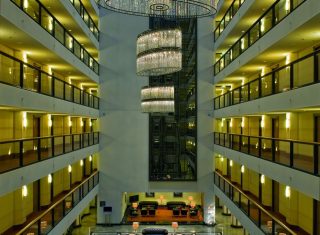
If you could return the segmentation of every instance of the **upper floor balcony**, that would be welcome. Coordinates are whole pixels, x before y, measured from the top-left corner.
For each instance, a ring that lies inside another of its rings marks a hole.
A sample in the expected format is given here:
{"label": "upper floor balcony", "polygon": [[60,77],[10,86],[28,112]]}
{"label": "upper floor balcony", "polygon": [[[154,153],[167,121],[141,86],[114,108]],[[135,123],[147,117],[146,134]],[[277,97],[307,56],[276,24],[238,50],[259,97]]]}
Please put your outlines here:
{"label": "upper floor balcony", "polygon": [[88,147],[99,143],[99,132],[88,132],[86,133],[76,134],[48,136],[42,137],[28,138],[8,140],[4,141],[0,141],[0,174],[6,172],[10,171],[55,157]]}
{"label": "upper floor balcony", "polygon": [[60,43],[69,51],[88,67],[93,72],[98,75],[99,73],[99,65],[97,61],[84,47],[57,19],[39,0],[26,1],[18,0],[11,0],[17,7],[27,15]]}
{"label": "upper floor balcony", "polygon": [[217,61],[214,65],[214,74],[216,75],[226,68],[230,64],[237,58],[258,41],[272,29],[276,26],[281,22],[295,10],[307,0],[297,0],[293,1],[287,0],[277,0],[270,8],[266,10],[264,14],[244,33]]}
{"label": "upper floor balcony", "polygon": [[320,156],[320,142],[311,142],[287,139],[273,138],[269,137],[255,136],[237,134],[233,134],[214,132],[214,144],[218,145],[262,159],[286,166],[298,170],[320,177],[320,164],[319,160]]}
{"label": "upper floor balcony", "polygon": [[92,32],[95,38],[99,41],[99,36],[100,32],[93,18],[90,14],[81,0],[69,0],[69,1],[76,10],[81,17],[83,21],[87,26],[91,32]]}
{"label": "upper floor balcony", "polygon": [[9,55],[5,53],[0,51],[0,83],[3,83],[12,86],[49,96],[67,101],[85,106],[96,109],[99,109],[99,99],[98,97],[56,77],[51,74],[40,69],[32,65]]}
{"label": "upper floor balcony", "polygon": [[272,70],[272,71],[262,76],[258,76],[249,82],[243,85],[214,98],[214,110],[216,110],[238,104],[247,102],[269,96],[297,89],[318,83],[320,82],[319,65],[319,59],[320,51],[319,49],[292,62]]}

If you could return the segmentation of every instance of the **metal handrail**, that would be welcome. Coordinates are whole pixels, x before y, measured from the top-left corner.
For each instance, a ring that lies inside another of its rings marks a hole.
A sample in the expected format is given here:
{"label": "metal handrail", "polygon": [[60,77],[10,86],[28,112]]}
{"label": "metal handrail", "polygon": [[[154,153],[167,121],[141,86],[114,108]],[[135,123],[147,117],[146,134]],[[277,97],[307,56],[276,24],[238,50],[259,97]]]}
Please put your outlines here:
{"label": "metal handrail", "polygon": [[51,206],[42,212],[35,218],[31,221],[23,228],[16,233],[18,235],[22,234],[29,228],[43,217],[58,205],[62,202],[69,196],[81,187],[91,179],[100,173],[97,171],[96,171],[93,173],[78,185],[76,186],[72,189],[64,196],[51,205]]}
{"label": "metal handrail", "polygon": [[214,174],[218,175],[221,178],[231,186],[236,189],[239,193],[245,197],[252,203],[271,218],[282,227],[292,234],[293,235],[297,235],[297,233],[290,228],[280,220],[277,218],[275,213],[270,212],[267,210],[258,202],[252,197],[246,194],[241,188],[234,184],[228,179],[223,176],[223,175],[216,171],[214,171]]}
{"label": "metal handrail", "polygon": [[304,144],[316,145],[320,145],[320,142],[306,141],[290,139],[283,139],[270,137],[258,136],[246,135],[240,134],[228,133],[218,132],[214,132],[214,134],[219,134],[220,137],[220,134],[234,136],[239,136],[253,138],[263,139],[279,141],[286,142],[290,142]]}
{"label": "metal handrail", "polygon": [[42,139],[55,138],[59,137],[74,136],[78,135],[93,134],[93,135],[98,133],[99,135],[99,132],[85,132],[81,133],[77,133],[64,135],[60,135],[44,136],[40,137],[26,138],[14,139],[10,140],[6,140],[0,141],[0,144],[4,144],[17,142],[24,141],[29,141]]}

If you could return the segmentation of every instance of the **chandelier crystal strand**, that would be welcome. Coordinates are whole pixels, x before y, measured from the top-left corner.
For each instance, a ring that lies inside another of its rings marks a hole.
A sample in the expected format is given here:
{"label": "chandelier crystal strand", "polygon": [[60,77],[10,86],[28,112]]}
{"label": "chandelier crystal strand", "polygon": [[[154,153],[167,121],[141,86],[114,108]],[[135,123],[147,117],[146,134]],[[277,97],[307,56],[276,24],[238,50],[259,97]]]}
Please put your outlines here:
{"label": "chandelier crystal strand", "polygon": [[167,29],[165,30],[149,30],[138,35],[137,42],[137,74],[141,76],[158,76],[173,73],[182,70],[182,54],[181,50],[182,46],[182,33],[180,29]]}
{"label": "chandelier crystal strand", "polygon": [[170,101],[145,101],[141,103],[142,111],[142,112],[147,113],[165,113],[174,112],[174,101],[172,100]]}
{"label": "chandelier crystal strand", "polygon": [[169,86],[149,87],[147,86],[142,88],[141,93],[141,100],[142,100],[141,104],[142,112],[149,113],[165,113],[174,112],[174,86]]}
{"label": "chandelier crystal strand", "polygon": [[127,14],[145,16],[173,18],[188,18],[203,17],[212,15],[216,13],[216,9],[215,0],[96,0],[97,4],[107,9],[118,12]]}
{"label": "chandelier crystal strand", "polygon": [[137,41],[137,55],[138,55],[143,52],[154,49],[161,48],[182,48],[182,34],[180,29],[174,29],[170,30],[147,31],[139,35]]}

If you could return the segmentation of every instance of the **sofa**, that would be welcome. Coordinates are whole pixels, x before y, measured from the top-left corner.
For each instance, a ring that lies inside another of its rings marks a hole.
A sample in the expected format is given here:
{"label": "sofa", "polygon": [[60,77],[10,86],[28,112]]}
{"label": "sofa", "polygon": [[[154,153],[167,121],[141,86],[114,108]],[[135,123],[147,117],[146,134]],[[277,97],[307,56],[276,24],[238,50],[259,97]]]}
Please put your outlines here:
{"label": "sofa", "polygon": [[168,202],[167,203],[167,207],[170,211],[171,210],[174,208],[178,207],[182,208],[186,207],[186,203],[182,201],[170,201]]}
{"label": "sofa", "polygon": [[139,204],[139,208],[142,209],[144,207],[151,207],[155,209],[159,208],[158,207],[158,202],[156,201],[140,201]]}

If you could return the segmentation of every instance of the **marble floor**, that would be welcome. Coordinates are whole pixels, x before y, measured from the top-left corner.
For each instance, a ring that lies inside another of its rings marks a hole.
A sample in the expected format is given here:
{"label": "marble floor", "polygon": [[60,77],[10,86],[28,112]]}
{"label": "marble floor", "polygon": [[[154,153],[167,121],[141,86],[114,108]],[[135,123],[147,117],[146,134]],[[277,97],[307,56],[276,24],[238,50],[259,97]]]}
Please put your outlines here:
{"label": "marble floor", "polygon": [[[194,225],[179,225],[179,227],[176,231],[177,235],[181,233],[191,233],[195,232],[199,235],[209,235],[207,234],[216,235],[245,235],[244,229],[240,228],[233,228],[230,226],[231,222],[231,217],[222,215],[220,209],[217,209],[216,214],[216,226]],[[81,227],[74,228],[71,234],[74,235],[89,235],[91,231],[93,235],[112,235],[118,232],[127,233],[133,233],[132,225],[108,226],[96,226],[96,216],[95,209],[91,209],[91,214],[83,218]],[[138,231],[141,235],[141,231],[145,228],[153,227],[166,228],[170,233],[174,233],[172,227],[168,225],[140,225]]]}

